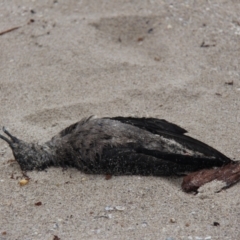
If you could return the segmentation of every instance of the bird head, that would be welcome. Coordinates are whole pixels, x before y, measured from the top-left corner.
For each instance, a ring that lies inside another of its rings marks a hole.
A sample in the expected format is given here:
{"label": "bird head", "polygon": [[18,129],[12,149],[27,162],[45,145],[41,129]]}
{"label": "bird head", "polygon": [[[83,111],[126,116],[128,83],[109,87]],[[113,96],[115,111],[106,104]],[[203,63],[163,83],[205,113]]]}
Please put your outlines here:
{"label": "bird head", "polygon": [[0,134],[0,138],[6,142],[7,142],[11,149],[16,160],[19,164],[21,168],[23,171],[37,169],[41,170],[42,169],[47,168],[46,163],[49,162],[49,154],[43,146],[36,144],[32,143],[28,143],[19,139],[11,134],[3,127],[3,131],[9,138]]}

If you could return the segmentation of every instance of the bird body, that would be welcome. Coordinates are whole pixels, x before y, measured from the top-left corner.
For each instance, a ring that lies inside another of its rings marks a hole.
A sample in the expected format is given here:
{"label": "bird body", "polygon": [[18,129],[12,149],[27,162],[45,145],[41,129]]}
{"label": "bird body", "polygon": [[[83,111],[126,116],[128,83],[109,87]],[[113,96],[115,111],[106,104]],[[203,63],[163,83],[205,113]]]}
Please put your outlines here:
{"label": "bird body", "polygon": [[11,138],[9,139],[2,135],[0,137],[8,143],[12,150],[14,155],[22,170],[31,170],[35,169],[40,170],[50,166],[72,166],[86,173],[97,174],[104,174],[121,175],[125,174],[152,175],[156,176],[167,175],[180,174],[185,172],[214,167],[220,167],[234,162],[228,157],[204,143],[185,135],[187,131],[180,127],[163,119],[151,118],[118,117],[108,118],[97,118],[89,117],[71,125],[52,138],[51,140],[41,145],[31,143],[27,143],[13,136],[4,128],[4,132]]}

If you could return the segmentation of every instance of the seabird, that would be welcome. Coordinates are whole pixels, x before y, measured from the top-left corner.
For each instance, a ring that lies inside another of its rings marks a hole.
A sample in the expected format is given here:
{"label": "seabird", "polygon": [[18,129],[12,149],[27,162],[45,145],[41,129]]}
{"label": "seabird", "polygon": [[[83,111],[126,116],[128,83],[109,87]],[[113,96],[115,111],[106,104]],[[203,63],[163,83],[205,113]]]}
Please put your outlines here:
{"label": "seabird", "polygon": [[[207,169],[215,167],[219,167],[217,171],[231,167],[232,170],[228,172],[228,176],[232,174],[233,169],[237,169],[237,178],[227,183],[228,187],[239,180],[240,176],[240,171],[238,162],[232,160],[220,152],[204,143],[189,136],[185,135],[186,130],[174,124],[162,119],[152,118],[118,117],[111,117],[99,118],[89,117],[73,124],[63,130],[49,141],[41,145],[34,143],[27,143],[14,136],[3,127],[3,131],[8,137],[0,135],[0,138],[7,142],[12,150],[14,156],[23,171],[32,170],[42,170],[50,166],[70,166],[78,169],[85,173],[96,174],[125,175],[141,175],[166,176],[179,174],[201,170],[200,174],[195,172],[185,177],[182,186],[185,191],[191,191],[196,189],[203,184],[214,179],[225,180],[215,176],[216,172],[211,172],[210,177],[206,173]],[[201,179],[201,175],[204,175],[204,179]],[[209,169],[212,171],[216,169]]]}

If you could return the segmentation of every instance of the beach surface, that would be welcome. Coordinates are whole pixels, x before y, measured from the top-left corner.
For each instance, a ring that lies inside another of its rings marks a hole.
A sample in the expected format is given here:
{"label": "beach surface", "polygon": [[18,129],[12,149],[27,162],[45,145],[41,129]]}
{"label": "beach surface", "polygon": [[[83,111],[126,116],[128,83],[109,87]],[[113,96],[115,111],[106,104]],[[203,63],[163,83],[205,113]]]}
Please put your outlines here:
{"label": "beach surface", "polygon": [[[211,1],[157,1],[151,0],[135,1],[74,0],[64,1],[57,0],[47,1],[14,0],[0,2],[0,126],[4,126],[17,137],[29,142],[45,142],[64,128],[84,117],[95,115],[99,117],[110,116],[133,116],[162,118],[179,125],[187,130],[189,135],[206,143],[233,159],[240,161],[240,3],[236,1],[215,0]],[[240,217],[240,183],[218,193],[214,184],[203,187],[197,195],[184,193],[181,189],[182,177],[113,176],[109,181],[102,175],[87,175],[75,169],[50,168],[45,171],[26,172],[30,179],[27,185],[20,186],[19,181],[25,177],[14,159],[10,149],[5,142],[0,140],[0,240],[16,239],[20,240],[41,239],[45,240],[84,239],[130,239],[191,240],[240,239],[239,221]]]}

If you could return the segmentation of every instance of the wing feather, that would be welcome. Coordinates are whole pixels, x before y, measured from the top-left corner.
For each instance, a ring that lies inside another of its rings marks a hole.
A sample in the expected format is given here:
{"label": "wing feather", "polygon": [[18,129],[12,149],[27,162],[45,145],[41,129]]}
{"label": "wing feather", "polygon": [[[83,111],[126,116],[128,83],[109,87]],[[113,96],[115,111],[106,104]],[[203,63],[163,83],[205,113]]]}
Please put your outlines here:
{"label": "wing feather", "polygon": [[110,119],[119,121],[123,123],[132,125],[137,127],[148,131],[154,134],[156,134],[160,133],[164,131],[182,135],[183,134],[188,132],[184,129],[175,124],[169,122],[163,119],[151,118],[145,118],[123,117],[117,116],[119,117],[108,118]]}

